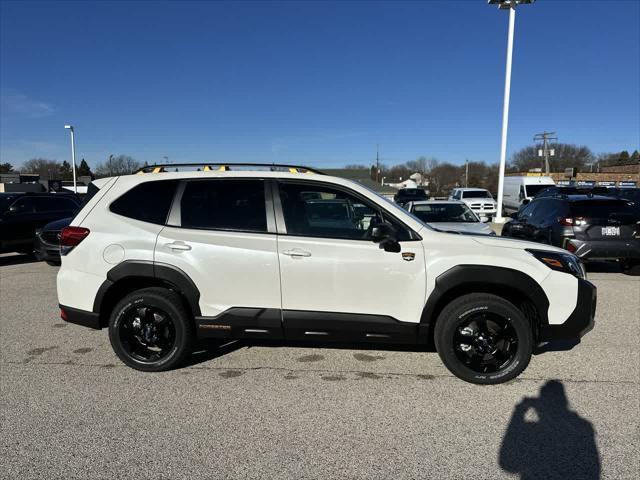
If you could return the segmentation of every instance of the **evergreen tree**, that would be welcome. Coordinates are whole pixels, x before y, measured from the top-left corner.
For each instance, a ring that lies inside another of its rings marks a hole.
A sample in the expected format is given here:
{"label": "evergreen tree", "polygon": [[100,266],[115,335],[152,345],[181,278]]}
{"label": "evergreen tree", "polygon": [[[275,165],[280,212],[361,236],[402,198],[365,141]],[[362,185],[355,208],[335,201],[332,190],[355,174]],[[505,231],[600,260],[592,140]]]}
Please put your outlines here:
{"label": "evergreen tree", "polygon": [[13,165],[10,163],[7,162],[5,163],[0,164],[0,173],[12,173],[13,171]]}
{"label": "evergreen tree", "polygon": [[61,180],[71,180],[73,177],[72,168],[71,170],[71,166],[67,160],[63,161],[58,170],[59,174]]}
{"label": "evergreen tree", "polygon": [[93,175],[90,168],[84,158],[83,158],[78,168],[77,169],[77,175],[80,176],[89,176],[93,178]]}
{"label": "evergreen tree", "polygon": [[630,163],[630,157],[629,152],[625,150],[621,152],[618,158],[618,164],[621,165],[625,165]]}
{"label": "evergreen tree", "polygon": [[640,163],[640,152],[637,150],[635,150],[631,156],[631,163],[634,164]]}

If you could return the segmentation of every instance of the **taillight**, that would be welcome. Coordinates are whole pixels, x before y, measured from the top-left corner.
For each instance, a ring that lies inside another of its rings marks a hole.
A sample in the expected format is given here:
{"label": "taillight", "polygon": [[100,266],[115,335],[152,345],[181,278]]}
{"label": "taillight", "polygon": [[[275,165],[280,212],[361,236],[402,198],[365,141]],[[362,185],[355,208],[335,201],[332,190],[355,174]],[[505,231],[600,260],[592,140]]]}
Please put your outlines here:
{"label": "taillight", "polygon": [[586,225],[586,220],[582,217],[562,217],[558,219],[560,225],[565,226],[577,226]]}
{"label": "taillight", "polygon": [[573,243],[569,242],[566,249],[570,252],[573,253],[577,250],[577,248]]}
{"label": "taillight", "polygon": [[60,251],[61,255],[65,255],[69,253],[72,249],[81,243],[89,234],[90,230],[86,228],[80,227],[66,226],[68,227],[63,228],[60,234]]}

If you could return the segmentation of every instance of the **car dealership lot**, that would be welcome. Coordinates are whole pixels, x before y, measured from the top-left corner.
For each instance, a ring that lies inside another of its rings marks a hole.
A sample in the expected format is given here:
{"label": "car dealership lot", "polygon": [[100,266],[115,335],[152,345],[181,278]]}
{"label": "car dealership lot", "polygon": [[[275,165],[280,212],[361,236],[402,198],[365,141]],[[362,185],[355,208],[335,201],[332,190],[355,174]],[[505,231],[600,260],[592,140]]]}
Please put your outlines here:
{"label": "car dealership lot", "polygon": [[[146,374],[124,367],[112,352],[106,333],[66,324],[58,317],[55,287],[56,268],[13,256],[0,256],[0,476],[7,478],[408,478],[511,477],[505,469],[540,478],[576,476],[576,472],[595,478],[599,460],[604,478],[634,478],[640,467],[638,438],[640,397],[640,279],[599,267],[588,276],[598,287],[599,302],[595,329],[571,352],[548,352],[534,357],[528,369],[515,381],[505,385],[484,387],[467,384],[449,374],[435,353],[397,349],[309,348],[294,346],[233,344],[214,354],[195,355],[190,366],[163,374]],[[529,408],[521,424],[518,404],[527,396]],[[573,416],[567,412],[556,379],[563,385]]]}

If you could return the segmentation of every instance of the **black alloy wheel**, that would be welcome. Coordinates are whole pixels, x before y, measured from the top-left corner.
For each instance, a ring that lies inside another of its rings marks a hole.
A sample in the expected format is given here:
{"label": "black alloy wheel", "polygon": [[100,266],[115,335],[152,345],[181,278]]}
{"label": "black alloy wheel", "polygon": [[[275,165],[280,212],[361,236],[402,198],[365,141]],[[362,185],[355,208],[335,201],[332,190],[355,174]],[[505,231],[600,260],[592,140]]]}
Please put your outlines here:
{"label": "black alloy wheel", "polygon": [[177,367],[191,353],[195,339],[195,327],[193,318],[186,308],[181,296],[174,291],[166,288],[153,287],[135,291],[125,296],[112,311],[109,323],[109,336],[114,351],[125,364],[135,369],[143,371],[164,371]]}
{"label": "black alloy wheel", "polygon": [[121,343],[127,354],[141,362],[156,362],[167,356],[173,347],[176,339],[175,328],[170,316],[161,309],[150,306],[138,305],[131,307],[125,314],[125,316],[119,324],[118,333]]}
{"label": "black alloy wheel", "polygon": [[459,297],[450,302],[442,311],[437,319],[434,331],[435,346],[445,366],[456,376],[470,383],[483,384],[497,384],[506,382],[516,377],[528,366],[533,350],[533,329],[529,320],[513,303],[502,297],[487,293],[471,293]]}
{"label": "black alloy wheel", "polygon": [[505,368],[514,359],[517,348],[517,334],[507,319],[494,313],[482,312],[469,317],[458,327],[454,337],[456,356],[468,368],[479,373],[493,373]]}

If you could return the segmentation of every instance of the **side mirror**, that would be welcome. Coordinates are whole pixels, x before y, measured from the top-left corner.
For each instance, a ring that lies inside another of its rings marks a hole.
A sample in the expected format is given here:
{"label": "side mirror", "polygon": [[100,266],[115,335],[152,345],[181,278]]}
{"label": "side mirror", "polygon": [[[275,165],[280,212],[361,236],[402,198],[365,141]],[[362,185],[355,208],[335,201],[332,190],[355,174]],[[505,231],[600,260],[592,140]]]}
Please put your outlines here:
{"label": "side mirror", "polygon": [[490,220],[490,218],[488,217],[481,217],[481,222],[484,223],[488,223]]}
{"label": "side mirror", "polygon": [[518,217],[518,212],[514,212],[509,215],[511,219],[517,219]]}
{"label": "side mirror", "polygon": [[522,199],[522,205],[528,205],[526,204],[530,203],[531,200],[526,198]]}
{"label": "side mirror", "polygon": [[380,248],[388,252],[398,253],[401,251],[401,247],[396,238],[396,232],[394,227],[388,223],[381,223],[373,227],[371,238],[374,243],[378,243]]}

